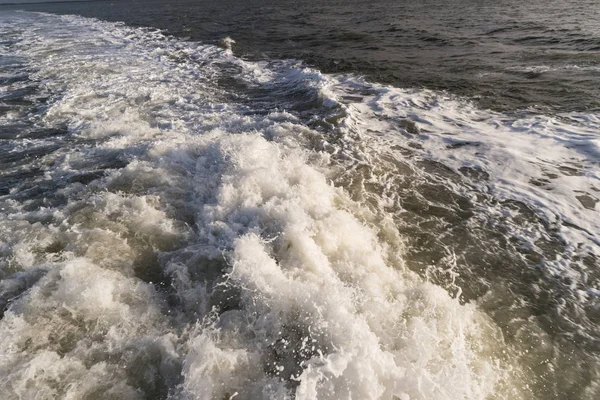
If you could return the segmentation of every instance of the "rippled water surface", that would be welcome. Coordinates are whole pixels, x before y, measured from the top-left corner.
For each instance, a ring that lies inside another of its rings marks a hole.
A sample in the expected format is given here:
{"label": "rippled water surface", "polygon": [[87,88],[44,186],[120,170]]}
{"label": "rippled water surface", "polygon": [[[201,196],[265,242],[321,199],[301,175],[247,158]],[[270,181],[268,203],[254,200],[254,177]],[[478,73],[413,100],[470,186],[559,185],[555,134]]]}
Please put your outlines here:
{"label": "rippled water surface", "polygon": [[477,101],[484,107],[511,111],[531,108],[543,110],[573,111],[578,110],[598,110],[600,90],[598,65],[600,46],[600,5],[594,1],[578,0],[534,1],[427,0],[423,1],[389,0],[361,1],[355,0],[299,1],[230,0],[220,1],[194,0],[150,1],[108,1],[27,6],[31,9],[82,15],[166,29],[169,33],[211,43],[229,35],[236,41],[235,54],[252,58],[291,58],[303,60],[325,72],[357,72],[377,81],[404,87],[424,87],[451,91]]}
{"label": "rippled water surface", "polygon": [[0,398],[145,399],[595,399],[600,397],[600,216],[600,117],[598,113],[600,38],[600,7],[588,1],[521,2],[450,1],[296,2],[187,1],[168,2],[74,2],[0,7],[0,338]]}

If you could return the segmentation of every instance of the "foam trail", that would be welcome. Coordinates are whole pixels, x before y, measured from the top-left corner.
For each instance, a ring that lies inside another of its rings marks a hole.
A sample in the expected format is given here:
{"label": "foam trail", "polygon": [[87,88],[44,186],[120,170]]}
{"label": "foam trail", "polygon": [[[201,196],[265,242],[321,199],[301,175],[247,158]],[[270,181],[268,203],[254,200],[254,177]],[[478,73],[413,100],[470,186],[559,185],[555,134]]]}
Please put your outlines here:
{"label": "foam trail", "polygon": [[500,325],[509,345],[517,349],[515,358],[530,371],[529,386],[538,398],[568,397],[593,398],[598,394],[598,307],[597,287],[600,283],[598,270],[600,219],[596,216],[600,170],[598,165],[599,123],[597,116],[588,112],[549,116],[524,112],[508,115],[478,109],[465,100],[430,91],[402,89],[369,83],[349,75],[329,80],[322,90],[340,105],[335,113],[342,116],[337,147],[345,150],[335,156],[343,166],[334,179],[347,187],[357,201],[380,213],[390,214],[406,240],[405,255],[409,268],[418,271],[469,301],[477,302]]}
{"label": "foam trail", "polygon": [[284,112],[259,113],[218,82],[223,77],[234,78],[250,87],[280,87],[292,81],[303,85],[300,91],[308,103],[333,111],[338,105],[322,91],[325,80],[318,72],[286,67],[285,72],[240,60],[219,48],[178,41],[156,32],[70,16],[13,13],[0,17],[2,33],[19,32],[11,48],[27,60],[30,78],[46,96],[39,100],[42,109],[27,115],[32,126],[62,130],[61,146],[41,156],[42,174],[31,174],[0,199],[2,209],[0,235],[2,298],[8,305],[0,324],[0,383],[10,398],[221,399],[289,398],[308,399],[471,399],[528,397],[521,368],[511,366],[500,329],[474,304],[461,304],[446,291],[404,267],[398,252],[403,242],[391,220],[350,199],[346,190],[331,184],[335,164],[330,153],[306,149],[307,144],[321,140],[322,134],[303,125],[300,117]]}

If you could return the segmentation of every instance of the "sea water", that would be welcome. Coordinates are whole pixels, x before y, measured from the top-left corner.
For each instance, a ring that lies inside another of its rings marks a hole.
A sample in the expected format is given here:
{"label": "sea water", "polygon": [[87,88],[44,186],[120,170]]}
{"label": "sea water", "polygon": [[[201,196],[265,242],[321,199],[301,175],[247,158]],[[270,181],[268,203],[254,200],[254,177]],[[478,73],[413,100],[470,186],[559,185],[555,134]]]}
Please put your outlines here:
{"label": "sea water", "polygon": [[[13,399],[285,399],[595,399],[600,393],[599,269],[600,120],[590,98],[570,106],[559,98],[523,108],[536,94],[506,106],[504,92],[487,103],[476,95],[377,79],[359,64],[355,71],[330,71],[297,58],[235,54],[241,38],[222,35],[212,43],[172,36],[161,30],[78,16],[0,10],[0,338],[0,398]],[[596,74],[595,65],[511,66],[522,74]]]}

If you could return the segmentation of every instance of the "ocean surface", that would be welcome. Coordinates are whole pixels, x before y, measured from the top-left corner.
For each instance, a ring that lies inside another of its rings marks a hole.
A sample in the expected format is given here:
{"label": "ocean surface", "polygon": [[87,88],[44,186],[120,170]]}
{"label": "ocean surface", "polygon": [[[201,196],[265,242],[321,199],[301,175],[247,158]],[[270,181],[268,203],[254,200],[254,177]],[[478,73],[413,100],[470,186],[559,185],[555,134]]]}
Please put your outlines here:
{"label": "ocean surface", "polygon": [[134,1],[126,0],[0,5],[0,400],[27,399],[360,399],[525,399],[600,399],[600,9],[598,1],[432,0],[317,1],[215,0]]}

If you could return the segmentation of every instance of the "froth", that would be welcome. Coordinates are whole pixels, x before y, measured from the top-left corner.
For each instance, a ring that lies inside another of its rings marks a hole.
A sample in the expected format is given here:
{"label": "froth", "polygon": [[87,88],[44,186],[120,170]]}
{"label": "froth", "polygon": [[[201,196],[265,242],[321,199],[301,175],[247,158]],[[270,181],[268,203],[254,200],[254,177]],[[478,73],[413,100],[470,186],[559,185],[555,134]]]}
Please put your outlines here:
{"label": "froth", "polygon": [[[346,186],[355,199],[383,214],[391,215],[401,231],[409,234],[405,260],[412,269],[453,291],[466,301],[476,302],[491,315],[502,330],[509,345],[506,350],[526,368],[528,384],[536,397],[547,398],[573,396],[595,398],[598,362],[597,297],[588,293],[600,283],[596,265],[600,251],[598,246],[597,187],[600,172],[597,164],[598,118],[589,113],[547,116],[525,112],[509,115],[478,109],[467,101],[431,91],[403,89],[368,83],[359,78],[348,76],[330,79],[327,88],[347,116],[339,122],[339,130],[343,133],[339,147],[349,149],[344,168],[335,179]],[[566,377],[561,371],[566,369],[578,372]],[[575,351],[577,362],[570,358]],[[584,343],[585,349],[574,350]]]}
{"label": "froth", "polygon": [[[500,349],[504,339],[491,321],[473,305],[462,305],[443,289],[406,270],[396,251],[401,242],[390,221],[377,222],[369,209],[349,199],[347,193],[326,179],[331,173],[330,154],[303,149],[303,144],[320,135],[288,113],[254,114],[239,104],[226,102],[228,93],[211,78],[232,69],[240,81],[254,75],[259,85],[276,74],[255,72],[262,67],[243,62],[216,48],[179,42],[154,32],[80,18],[20,14],[11,21],[23,34],[19,52],[28,58],[37,78],[54,97],[44,115],[43,124],[68,126],[73,145],[46,156],[44,180],[54,182],[54,199],[33,199],[40,208],[5,195],[2,232],[2,296],[10,303],[0,323],[1,342],[0,375],[9,398],[198,398],[401,399],[518,398],[516,379]],[[324,95],[320,99],[329,110],[338,106]],[[82,173],[91,174],[86,185],[80,182]],[[306,90],[316,90],[313,79]]]}

